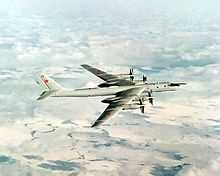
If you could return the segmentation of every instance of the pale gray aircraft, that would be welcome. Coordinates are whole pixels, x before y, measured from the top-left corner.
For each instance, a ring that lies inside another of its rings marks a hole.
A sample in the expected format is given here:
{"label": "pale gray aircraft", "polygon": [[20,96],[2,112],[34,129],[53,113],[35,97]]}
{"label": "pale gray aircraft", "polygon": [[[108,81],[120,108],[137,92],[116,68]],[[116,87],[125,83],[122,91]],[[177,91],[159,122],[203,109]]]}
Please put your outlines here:
{"label": "pale gray aircraft", "polygon": [[37,100],[41,100],[50,97],[85,97],[106,96],[110,96],[105,99],[101,102],[109,104],[105,110],[100,116],[92,125],[92,127],[98,126],[109,118],[114,116],[122,110],[129,110],[140,109],[143,114],[145,110],[145,101],[149,101],[153,106],[153,100],[152,93],[156,92],[175,91],[178,86],[184,85],[187,83],[181,83],[159,82],[147,82],[145,75],[142,81],[135,81],[133,74],[133,69],[130,70],[130,73],[126,74],[121,74],[117,75],[109,74],[105,72],[88,65],[82,65],[82,67],[86,69],[105,81],[104,83],[100,84],[97,88],[93,88],[73,89],[65,88],[60,85],[55,81],[43,73],[37,83],[43,87],[43,91]]}

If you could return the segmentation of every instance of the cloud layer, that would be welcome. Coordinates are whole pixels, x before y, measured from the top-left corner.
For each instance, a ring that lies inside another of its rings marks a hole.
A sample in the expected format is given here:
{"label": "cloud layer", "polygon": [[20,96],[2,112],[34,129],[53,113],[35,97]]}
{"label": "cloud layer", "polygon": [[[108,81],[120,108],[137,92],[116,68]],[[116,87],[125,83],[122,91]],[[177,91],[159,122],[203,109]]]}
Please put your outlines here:
{"label": "cloud layer", "polygon": [[[56,10],[54,16],[45,14],[48,10],[46,6],[39,11],[39,1],[21,1],[8,9],[18,9],[7,12],[5,17],[4,7],[0,8],[1,21],[0,26],[0,79],[1,83],[0,100],[1,104],[0,109],[0,172],[6,176],[11,175],[75,175],[168,175],[195,176],[206,175],[213,176],[219,174],[219,149],[220,79],[220,26],[215,18],[211,14],[215,13],[215,8],[206,2],[199,8],[192,4],[193,9],[187,9],[188,1],[174,6],[182,10],[178,12],[171,6],[166,10],[167,5],[158,1],[154,2],[136,1],[128,2],[121,10],[117,9],[113,3],[97,1],[94,5],[86,1],[74,2],[76,6],[74,10],[71,2],[61,4],[65,11],[58,7],[59,2],[53,3]],[[150,81],[186,81],[188,85],[173,93],[155,94],[155,106],[146,105],[146,114],[142,115],[138,111],[121,113],[115,118],[111,119],[99,129],[92,129],[88,127],[97,118],[106,106],[100,103],[101,98],[86,99],[74,98],[65,98],[61,99],[51,98],[41,102],[35,101],[40,92],[34,81],[42,71],[47,73],[66,87],[75,88],[93,86],[102,81],[82,69],[79,64],[91,64],[109,72],[119,73],[128,71],[130,67],[134,67],[137,75],[146,74]],[[118,6],[124,5],[124,0],[116,2]],[[161,10],[155,10],[159,3]],[[204,17],[203,12],[209,12]],[[21,9],[28,9],[23,13]],[[30,3],[33,9],[29,9]],[[47,0],[46,4],[52,3]],[[149,11],[144,9],[148,6]]]}

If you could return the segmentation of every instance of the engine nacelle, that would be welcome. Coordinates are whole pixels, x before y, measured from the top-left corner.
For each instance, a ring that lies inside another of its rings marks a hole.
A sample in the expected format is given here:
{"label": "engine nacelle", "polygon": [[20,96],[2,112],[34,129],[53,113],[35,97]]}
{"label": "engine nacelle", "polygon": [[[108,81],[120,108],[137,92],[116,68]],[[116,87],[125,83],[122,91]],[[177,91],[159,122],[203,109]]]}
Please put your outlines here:
{"label": "engine nacelle", "polygon": [[151,104],[153,105],[153,103],[154,97],[152,97],[150,92],[148,92],[148,95],[144,94],[143,94],[140,96],[135,97],[132,101],[134,105],[135,104],[144,105],[144,102],[147,101]]}
{"label": "engine nacelle", "polygon": [[124,106],[122,110],[132,110],[139,109],[143,106],[145,105],[131,104],[127,104],[129,105]]}
{"label": "engine nacelle", "polygon": [[148,101],[148,100],[153,98],[154,97],[149,97],[145,95],[139,97],[136,97],[134,100],[133,98],[133,102],[140,102],[140,100],[144,101]]}
{"label": "engine nacelle", "polygon": [[98,87],[102,88],[106,87],[117,86],[118,84],[118,82],[106,82],[99,84]]}
{"label": "engine nacelle", "polygon": [[131,77],[131,75],[127,74],[117,74],[116,76],[120,77],[122,79],[130,79]]}
{"label": "engine nacelle", "polygon": [[107,98],[101,101],[103,103],[110,103],[120,101],[120,97],[109,97],[111,98]]}

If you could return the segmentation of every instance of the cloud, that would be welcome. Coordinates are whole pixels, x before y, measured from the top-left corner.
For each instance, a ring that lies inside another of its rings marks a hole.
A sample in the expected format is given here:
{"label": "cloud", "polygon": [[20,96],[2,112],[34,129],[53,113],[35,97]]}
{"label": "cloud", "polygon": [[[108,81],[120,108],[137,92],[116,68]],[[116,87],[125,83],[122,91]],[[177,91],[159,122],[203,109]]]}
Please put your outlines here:
{"label": "cloud", "polygon": [[[79,175],[146,175],[169,172],[188,175],[216,175],[219,171],[219,154],[218,125],[220,98],[218,89],[220,72],[219,51],[220,42],[219,37],[219,28],[215,20],[210,17],[203,17],[202,13],[197,17],[188,14],[194,14],[194,10],[190,11],[187,5],[194,2],[183,2],[175,8],[159,1],[146,4],[143,0],[125,2],[122,0],[117,2],[121,8],[117,11],[115,3],[109,2],[90,2],[86,1],[78,2],[58,2],[46,1],[44,5],[53,3],[52,6],[40,8],[43,4],[36,1],[17,3],[16,10],[26,9],[23,13],[31,13],[32,16],[19,17],[9,14],[10,18],[4,18],[0,24],[0,69],[0,78],[1,82],[0,95],[1,106],[0,111],[0,147],[3,156],[9,156],[17,161],[11,166],[0,166],[0,170],[7,171],[2,174],[42,175],[58,175],[57,170],[64,175],[70,175],[70,170],[74,170],[73,164],[77,163],[76,169]],[[110,119],[101,127],[97,129],[87,128],[101,114],[106,106],[100,103],[101,98],[87,99],[73,98],[50,98],[40,102],[35,100],[40,91],[34,81],[41,72],[45,72],[55,79],[64,86],[72,88],[89,87],[97,85],[101,80],[82,69],[79,64],[91,64],[108,72],[127,73],[130,67],[134,67],[138,75],[146,74],[150,81],[184,81],[188,84],[176,92],[160,94],[155,94],[155,106],[146,105],[146,114],[140,114],[139,111],[123,112],[115,118]],[[206,12],[204,7],[193,7],[202,12]],[[198,22],[198,19],[204,19],[203,23]],[[53,17],[47,18],[45,12]],[[158,173],[151,172],[154,168]],[[47,12],[54,10],[52,14]]]}
{"label": "cloud", "polygon": [[193,167],[188,167],[187,169],[182,172],[180,172],[179,176],[205,176],[209,175],[210,176],[214,176],[218,175],[218,174],[220,170],[220,160],[218,157],[217,159],[211,160],[207,166],[203,168],[199,168],[192,166]]}

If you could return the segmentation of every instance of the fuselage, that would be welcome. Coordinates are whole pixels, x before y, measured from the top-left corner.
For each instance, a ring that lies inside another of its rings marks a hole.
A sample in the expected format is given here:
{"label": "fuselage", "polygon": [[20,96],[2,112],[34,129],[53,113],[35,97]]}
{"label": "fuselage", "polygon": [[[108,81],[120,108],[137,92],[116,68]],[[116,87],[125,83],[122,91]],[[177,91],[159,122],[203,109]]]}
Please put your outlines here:
{"label": "fuselage", "polygon": [[170,87],[168,82],[158,82],[154,83],[145,83],[137,85],[123,86],[119,86],[104,88],[94,88],[76,89],[62,89],[55,92],[54,92],[52,96],[55,97],[89,97],[102,96],[106,96],[115,95],[119,92],[125,91],[132,88],[140,87],[144,87],[146,92],[158,92],[171,91],[175,91],[175,88],[171,87]]}

